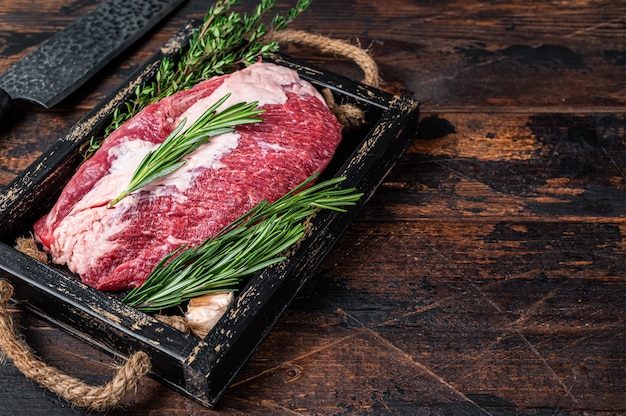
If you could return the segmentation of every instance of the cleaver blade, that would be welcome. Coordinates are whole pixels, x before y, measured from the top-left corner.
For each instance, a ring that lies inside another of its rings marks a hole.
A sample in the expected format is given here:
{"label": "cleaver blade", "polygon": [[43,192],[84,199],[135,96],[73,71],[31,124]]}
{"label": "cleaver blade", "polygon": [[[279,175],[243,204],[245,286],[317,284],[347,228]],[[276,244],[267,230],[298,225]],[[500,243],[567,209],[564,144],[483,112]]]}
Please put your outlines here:
{"label": "cleaver blade", "polygon": [[13,110],[15,100],[22,100],[48,108],[57,104],[77,89],[97,72],[181,4],[185,0],[106,0],[90,11],[42,43],[35,49],[0,75],[0,125],[4,123]]}

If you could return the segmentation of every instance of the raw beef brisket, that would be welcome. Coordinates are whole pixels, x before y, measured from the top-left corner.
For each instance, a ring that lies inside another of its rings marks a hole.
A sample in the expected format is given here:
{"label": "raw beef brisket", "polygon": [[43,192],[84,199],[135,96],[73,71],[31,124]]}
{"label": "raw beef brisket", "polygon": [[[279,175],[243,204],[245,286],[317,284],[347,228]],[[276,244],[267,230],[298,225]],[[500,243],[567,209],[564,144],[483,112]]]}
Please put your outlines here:
{"label": "raw beef brisket", "polygon": [[[327,165],[341,138],[341,126],[316,90],[290,69],[260,62],[240,71],[205,81],[191,89],[178,93],[146,108],[107,138],[96,154],[82,165],[63,191],[53,209],[34,225],[35,236],[50,254],[55,263],[65,264],[87,284],[101,290],[121,290],[141,285],[154,266],[167,254],[184,244],[194,245],[211,236],[264,199],[275,200]],[[187,116],[187,127],[213,103],[228,93],[232,93],[226,105],[244,101],[257,101],[264,110],[261,123],[237,127],[234,133],[217,136],[191,154],[183,168],[126,197],[111,209],[105,205],[127,186],[136,167],[147,152],[153,149]]]}

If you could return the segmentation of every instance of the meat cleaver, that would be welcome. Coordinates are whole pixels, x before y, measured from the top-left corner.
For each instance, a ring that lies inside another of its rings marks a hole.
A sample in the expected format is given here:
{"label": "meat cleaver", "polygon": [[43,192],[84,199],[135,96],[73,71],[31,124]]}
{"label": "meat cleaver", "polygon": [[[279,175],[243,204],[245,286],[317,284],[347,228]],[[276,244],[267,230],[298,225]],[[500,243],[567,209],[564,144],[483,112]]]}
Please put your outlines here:
{"label": "meat cleaver", "polygon": [[23,100],[48,108],[57,104],[77,89],[110,61],[139,38],[185,0],[106,0],[74,22],[45,41],[38,47],[12,66],[0,76],[0,125],[4,123],[13,111],[14,100]]}

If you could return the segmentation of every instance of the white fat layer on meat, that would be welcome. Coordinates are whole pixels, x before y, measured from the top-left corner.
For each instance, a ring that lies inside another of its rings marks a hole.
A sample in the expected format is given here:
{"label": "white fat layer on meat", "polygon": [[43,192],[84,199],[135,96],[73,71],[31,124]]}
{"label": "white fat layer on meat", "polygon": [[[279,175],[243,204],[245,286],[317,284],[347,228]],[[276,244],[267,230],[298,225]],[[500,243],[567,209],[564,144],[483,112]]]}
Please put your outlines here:
{"label": "white fat layer on meat", "polygon": [[[62,221],[58,228],[54,231],[54,242],[50,249],[56,263],[62,264],[67,263],[71,271],[80,274],[87,271],[91,267],[96,264],[99,257],[97,253],[106,253],[116,249],[118,245],[114,242],[108,240],[108,236],[126,229],[126,222],[110,221],[110,216],[100,217],[96,211],[102,211],[107,209],[102,207],[98,207],[90,210],[84,210],[73,214],[71,221]],[[69,235],[71,238],[62,238]]]}
{"label": "white fat layer on meat", "polygon": [[[182,167],[166,176],[154,182],[147,187],[154,196],[172,196],[182,201],[186,198],[183,193],[191,187],[193,183],[194,175],[201,170],[212,169],[218,169],[223,166],[220,161],[223,156],[228,154],[238,146],[240,135],[235,132],[211,137],[208,143],[201,146],[185,158],[186,162]],[[171,187],[175,188],[175,192]]]}
{"label": "white fat layer on meat", "polygon": [[300,79],[297,72],[284,67],[265,63],[258,63],[232,74],[210,95],[198,101],[177,119],[180,120],[187,118],[186,127],[192,125],[207,109],[229,93],[232,95],[222,104],[221,109],[238,103],[258,101],[258,107],[269,104],[284,104],[287,100],[286,90],[301,95],[310,95],[317,98],[324,104],[324,99],[314,87],[309,83]]}
{"label": "white fat layer on meat", "polygon": [[254,138],[255,141],[261,150],[261,151],[266,153],[270,151],[273,152],[277,152],[288,151],[288,149],[276,143],[269,143],[260,139],[261,138]]}
{"label": "white fat layer on meat", "polygon": [[109,253],[117,248],[117,243],[109,238],[126,227],[126,223],[118,219],[120,213],[130,208],[134,203],[133,198],[125,198],[117,204],[115,209],[108,209],[105,205],[122,191],[121,186],[128,184],[139,162],[155,145],[147,141],[130,139],[109,150],[109,157],[114,159],[107,175],[103,176],[86,195],[77,201],[70,212],[56,227],[53,234],[54,238],[50,250],[56,262],[61,264],[67,263],[71,271],[81,274],[87,271],[98,259],[97,253]]}

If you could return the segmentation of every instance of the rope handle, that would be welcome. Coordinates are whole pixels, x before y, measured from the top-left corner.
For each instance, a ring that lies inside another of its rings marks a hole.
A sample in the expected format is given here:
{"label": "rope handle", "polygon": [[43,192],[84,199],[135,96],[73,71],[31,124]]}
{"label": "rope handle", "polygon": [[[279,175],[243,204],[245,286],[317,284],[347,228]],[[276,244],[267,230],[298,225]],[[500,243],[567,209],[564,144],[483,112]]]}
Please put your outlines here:
{"label": "rope handle", "polygon": [[22,374],[63,398],[77,407],[86,408],[96,411],[104,411],[115,407],[124,397],[130,391],[135,389],[139,381],[151,368],[150,359],[145,352],[140,351],[132,355],[107,384],[100,386],[90,386],[80,380],[68,375],[38,359],[29,347],[16,335],[11,317],[8,308],[10,298],[13,294],[13,287],[6,279],[0,279],[0,349],[2,354],[9,358]]}
{"label": "rope handle", "polygon": [[324,54],[336,55],[345,57],[358,65],[364,73],[364,77],[361,82],[372,87],[379,88],[379,73],[377,64],[367,51],[358,46],[349,43],[345,41],[311,33],[305,31],[288,29],[283,31],[272,32],[265,35],[268,41],[274,41],[280,43],[295,43],[303,46],[314,47]]}

